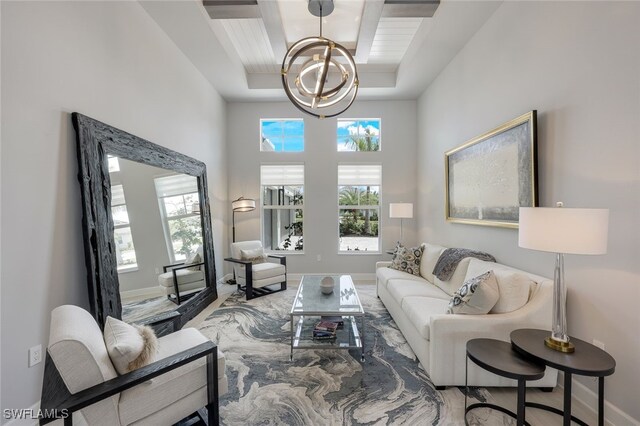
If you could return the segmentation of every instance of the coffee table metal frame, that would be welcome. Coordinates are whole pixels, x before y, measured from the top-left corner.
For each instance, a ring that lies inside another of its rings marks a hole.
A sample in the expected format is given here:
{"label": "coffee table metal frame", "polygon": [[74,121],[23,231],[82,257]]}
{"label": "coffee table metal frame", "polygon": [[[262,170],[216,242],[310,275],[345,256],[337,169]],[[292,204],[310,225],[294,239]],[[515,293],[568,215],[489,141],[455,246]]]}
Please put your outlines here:
{"label": "coffee table metal frame", "polygon": [[[290,313],[291,345],[290,360],[293,360],[293,349],[311,349],[318,350],[325,349],[342,350],[361,349],[361,361],[364,362],[364,355],[365,347],[364,343],[365,319],[365,313],[350,275],[337,275],[331,276],[339,282],[352,286],[355,293],[353,295],[357,304],[347,311],[338,309],[322,308],[311,310],[296,310],[296,304],[304,290],[305,279],[310,280],[310,278],[321,279],[327,275],[314,275],[306,274],[302,279],[295,297]],[[335,340],[319,342],[315,341],[310,337],[303,336],[305,317],[340,316],[344,319],[344,330],[340,330]],[[328,298],[341,297],[335,291],[329,295],[322,296]],[[312,289],[320,294],[320,287]],[[360,318],[360,328],[356,320]],[[347,341],[343,341],[345,335],[347,335]],[[315,283],[308,282],[307,285],[312,285]]]}

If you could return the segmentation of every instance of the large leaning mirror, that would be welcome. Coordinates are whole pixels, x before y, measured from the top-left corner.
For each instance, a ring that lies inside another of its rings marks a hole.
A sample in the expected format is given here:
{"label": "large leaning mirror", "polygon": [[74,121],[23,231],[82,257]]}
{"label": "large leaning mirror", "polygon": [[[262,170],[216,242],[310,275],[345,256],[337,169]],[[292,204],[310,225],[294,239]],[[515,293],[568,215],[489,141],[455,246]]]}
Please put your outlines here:
{"label": "large leaning mirror", "polygon": [[120,318],[129,323],[151,323],[159,334],[164,334],[182,326],[216,298],[215,275],[210,213],[206,187],[206,168],[202,162],[152,143],[75,112],[72,117],[77,134],[79,167],[84,212],[85,254],[89,279],[89,293],[92,312],[102,327],[107,316]]}

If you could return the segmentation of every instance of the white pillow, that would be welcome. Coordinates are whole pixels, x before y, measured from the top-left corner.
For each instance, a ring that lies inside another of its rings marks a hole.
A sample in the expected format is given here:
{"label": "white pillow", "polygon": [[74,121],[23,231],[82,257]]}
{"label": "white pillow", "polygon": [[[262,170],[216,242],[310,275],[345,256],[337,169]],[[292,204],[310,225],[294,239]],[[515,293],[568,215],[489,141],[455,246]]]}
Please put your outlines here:
{"label": "white pillow", "polygon": [[503,269],[495,269],[495,273],[500,296],[495,306],[491,309],[490,313],[507,313],[519,309],[527,303],[529,299],[530,292],[536,282],[524,274]]}
{"label": "white pillow", "polygon": [[489,271],[483,274],[465,281],[459,289],[455,292],[450,301],[447,311],[448,314],[468,314],[483,315],[489,312],[499,299],[499,294],[498,285],[493,271]]}
{"label": "white pillow", "polygon": [[264,252],[263,248],[255,248],[257,249],[241,250],[241,260],[245,260],[250,261],[254,264],[262,263],[266,262],[267,258]]}
{"label": "white pillow", "polygon": [[157,339],[151,328],[131,325],[112,317],[108,316],[105,325],[103,334],[107,351],[112,362],[119,374],[124,374],[148,364],[152,362],[157,349]]}
{"label": "white pillow", "polygon": [[[198,264],[202,262],[202,260],[199,253],[195,252],[186,259],[184,264],[187,265],[194,264]],[[196,266],[187,268],[187,270],[198,271],[200,270],[200,265]]]}

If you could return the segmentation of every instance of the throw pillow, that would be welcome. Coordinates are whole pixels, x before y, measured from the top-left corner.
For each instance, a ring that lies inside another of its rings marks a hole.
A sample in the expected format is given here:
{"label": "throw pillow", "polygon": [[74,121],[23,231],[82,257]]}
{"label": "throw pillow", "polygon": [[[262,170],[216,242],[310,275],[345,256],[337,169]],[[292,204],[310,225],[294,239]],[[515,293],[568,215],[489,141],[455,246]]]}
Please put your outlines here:
{"label": "throw pillow", "polygon": [[411,248],[407,248],[398,243],[394,252],[390,268],[409,273],[420,277],[420,265],[424,249],[423,245]]}
{"label": "throw pillow", "polygon": [[116,369],[119,374],[124,374],[153,362],[157,349],[157,339],[152,329],[146,326],[134,326],[108,316],[104,328],[104,338],[109,356]]}
{"label": "throw pillow", "polygon": [[496,274],[500,296],[499,300],[492,309],[490,313],[506,313],[514,311],[521,308],[528,302],[531,291],[535,286],[535,282],[531,278],[524,274],[513,271],[503,270],[498,270]]}
{"label": "throw pillow", "polygon": [[489,313],[499,299],[499,294],[498,285],[495,275],[493,271],[489,271],[483,274],[465,281],[461,287],[453,295],[449,303],[447,313],[452,314],[475,314],[480,315]]}
{"label": "throw pillow", "polygon": [[251,261],[252,264],[266,263],[268,257],[264,253],[263,248],[257,248],[255,249],[245,250],[241,250],[241,260]]}
{"label": "throw pillow", "polygon": [[[196,252],[187,257],[184,264],[187,265],[193,264],[197,264],[202,262],[202,260],[199,253]],[[200,270],[200,265],[196,266],[187,268],[187,270],[198,271]]]}

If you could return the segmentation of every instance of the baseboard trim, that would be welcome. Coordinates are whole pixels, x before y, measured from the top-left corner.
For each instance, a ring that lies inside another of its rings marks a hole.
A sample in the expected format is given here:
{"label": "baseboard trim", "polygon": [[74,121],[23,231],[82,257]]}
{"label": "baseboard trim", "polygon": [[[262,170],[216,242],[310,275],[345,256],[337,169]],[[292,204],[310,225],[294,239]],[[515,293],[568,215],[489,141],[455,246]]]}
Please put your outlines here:
{"label": "baseboard trim", "polygon": [[304,275],[350,275],[353,281],[360,284],[365,283],[375,283],[375,273],[348,273],[350,274],[338,273],[317,272],[315,273],[291,273],[287,274],[287,284],[298,284]]}
{"label": "baseboard trim", "polygon": [[150,287],[144,288],[125,291],[121,292],[121,297],[122,301],[133,298],[146,297],[158,297],[164,295],[164,294],[157,285],[156,287]]}
{"label": "baseboard trim", "polygon": [[[575,399],[579,401],[587,407],[597,416],[598,397],[596,392],[594,392],[586,386],[577,380],[572,380],[572,394]],[[636,420],[616,406],[605,399],[605,424],[613,426],[620,425],[640,425],[640,421]],[[563,372],[559,371],[558,378],[559,387],[563,388],[564,378]]]}

